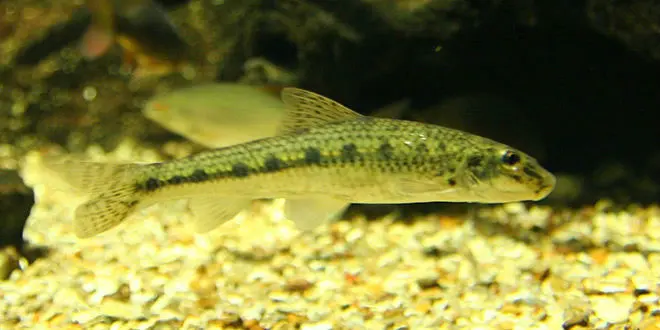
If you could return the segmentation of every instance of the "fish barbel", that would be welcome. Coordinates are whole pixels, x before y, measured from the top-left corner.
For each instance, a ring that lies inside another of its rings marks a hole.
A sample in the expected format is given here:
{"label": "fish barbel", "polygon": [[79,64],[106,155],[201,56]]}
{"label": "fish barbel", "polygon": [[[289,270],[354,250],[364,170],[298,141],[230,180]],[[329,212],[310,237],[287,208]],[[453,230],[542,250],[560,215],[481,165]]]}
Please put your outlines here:
{"label": "fish barbel", "polygon": [[75,233],[80,237],[90,237],[110,229],[121,223],[134,211],[151,204],[173,199],[188,199],[195,218],[195,229],[199,232],[208,231],[231,219],[256,199],[285,198],[284,215],[304,231],[338,218],[350,203],[374,203],[463,202],[496,203],[543,199],[553,190],[556,178],[525,153],[489,139],[453,129],[416,122],[363,116],[328,98],[298,88],[284,88],[281,95],[287,109],[277,135],[236,145],[202,152],[188,157],[166,162],[149,164],[114,164],[83,162],[67,157],[44,158],[44,165],[71,185],[92,197],[76,209],[74,221]]}

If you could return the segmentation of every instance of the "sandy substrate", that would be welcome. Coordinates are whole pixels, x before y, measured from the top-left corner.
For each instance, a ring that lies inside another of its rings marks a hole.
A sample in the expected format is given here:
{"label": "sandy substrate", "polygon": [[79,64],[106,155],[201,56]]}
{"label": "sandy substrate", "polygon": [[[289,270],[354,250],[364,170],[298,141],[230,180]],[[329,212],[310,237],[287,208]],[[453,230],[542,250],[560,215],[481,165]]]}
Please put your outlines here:
{"label": "sandy substrate", "polygon": [[[171,329],[502,329],[626,329],[660,329],[660,207],[631,207],[626,211],[609,211],[606,203],[575,211],[554,211],[550,208],[519,204],[487,207],[461,217],[438,214],[404,222],[389,217],[371,222],[357,216],[302,235],[282,215],[280,202],[258,204],[218,230],[203,235],[195,234],[188,224],[192,219],[185,202],[155,206],[133,216],[124,226],[85,241],[74,237],[71,221],[72,211],[81,200],[63,192],[44,187],[36,153],[28,157],[23,176],[34,186],[37,199],[25,233],[28,242],[51,249],[47,256],[14,271],[8,280],[0,282],[0,328]],[[90,150],[91,157],[100,160],[157,161],[156,154],[126,145],[111,154]]]}

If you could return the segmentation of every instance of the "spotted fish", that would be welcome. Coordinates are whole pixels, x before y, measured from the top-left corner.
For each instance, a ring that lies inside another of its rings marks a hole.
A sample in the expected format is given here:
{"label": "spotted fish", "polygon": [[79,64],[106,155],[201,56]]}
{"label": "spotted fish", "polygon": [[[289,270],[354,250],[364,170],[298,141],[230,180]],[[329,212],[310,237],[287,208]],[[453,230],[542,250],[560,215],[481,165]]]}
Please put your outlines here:
{"label": "spotted fish", "polygon": [[453,129],[417,122],[364,116],[326,97],[297,88],[284,88],[281,94],[286,110],[276,135],[240,144],[202,152],[188,157],[166,162],[149,164],[113,164],[84,162],[68,157],[51,157],[43,160],[46,167],[70,184],[92,197],[76,209],[74,221],[75,232],[80,237],[90,237],[110,229],[123,222],[132,212],[149,205],[167,200],[188,199],[195,218],[195,227],[198,232],[206,232],[231,219],[256,199],[285,198],[285,216],[303,230],[308,230],[338,218],[350,203],[375,203],[462,202],[495,203],[543,199],[553,190],[556,178],[525,153],[489,139]]}

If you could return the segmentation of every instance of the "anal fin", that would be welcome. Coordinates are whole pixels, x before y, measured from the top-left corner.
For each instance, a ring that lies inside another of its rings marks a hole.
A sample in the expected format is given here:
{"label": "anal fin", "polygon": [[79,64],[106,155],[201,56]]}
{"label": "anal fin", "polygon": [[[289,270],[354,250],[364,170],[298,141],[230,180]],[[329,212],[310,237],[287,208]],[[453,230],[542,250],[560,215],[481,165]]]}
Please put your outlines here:
{"label": "anal fin", "polygon": [[340,217],[350,204],[348,202],[331,198],[309,198],[307,199],[287,199],[285,203],[285,216],[290,220],[294,222],[298,228],[304,231],[309,231],[319,226],[335,220]]}
{"label": "anal fin", "polygon": [[194,223],[194,228],[196,232],[201,233],[207,232],[212,230],[224,223],[232,219],[239,213],[250,205],[251,200],[247,199],[237,198],[218,197],[213,195],[190,198],[189,205],[195,218]]}

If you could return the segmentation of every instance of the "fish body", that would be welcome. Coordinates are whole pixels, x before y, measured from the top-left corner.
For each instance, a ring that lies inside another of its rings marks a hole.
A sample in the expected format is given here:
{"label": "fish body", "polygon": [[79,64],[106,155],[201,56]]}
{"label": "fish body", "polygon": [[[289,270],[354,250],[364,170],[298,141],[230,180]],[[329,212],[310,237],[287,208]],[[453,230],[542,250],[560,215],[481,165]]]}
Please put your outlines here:
{"label": "fish body", "polygon": [[191,208],[195,214],[197,231],[207,231],[232,218],[253,200],[263,198],[286,198],[285,215],[302,229],[310,229],[336,218],[351,203],[412,203],[433,201],[495,203],[543,199],[554,188],[555,178],[532,158],[520,151],[489,139],[445,127],[409,121],[363,116],[321,95],[295,88],[284,88],[281,97],[288,107],[277,135],[241,144],[208,151],[173,161],[153,164],[101,164],[70,161],[46,161],[47,167],[64,175],[66,181],[90,194],[92,198],[77,209],[75,220],[76,233],[82,237],[89,237],[112,228],[123,221],[131,212],[144,206],[170,199],[189,199]]}
{"label": "fish body", "polygon": [[278,96],[281,88],[275,90],[265,87],[234,83],[208,83],[179,89],[156,95],[147,102],[143,109],[143,113],[146,117],[168,129],[206,147],[214,148],[225,147],[275,135],[278,124],[282,121],[285,111],[285,105]]}

